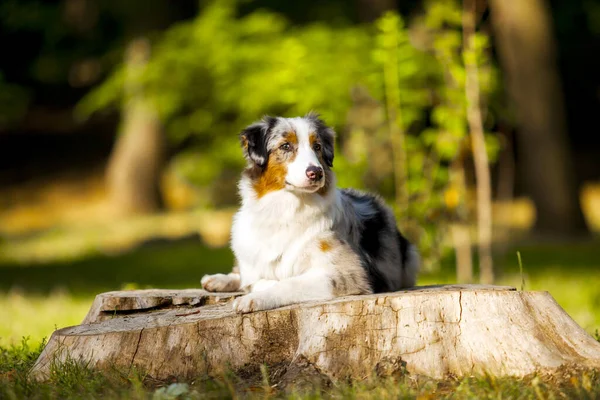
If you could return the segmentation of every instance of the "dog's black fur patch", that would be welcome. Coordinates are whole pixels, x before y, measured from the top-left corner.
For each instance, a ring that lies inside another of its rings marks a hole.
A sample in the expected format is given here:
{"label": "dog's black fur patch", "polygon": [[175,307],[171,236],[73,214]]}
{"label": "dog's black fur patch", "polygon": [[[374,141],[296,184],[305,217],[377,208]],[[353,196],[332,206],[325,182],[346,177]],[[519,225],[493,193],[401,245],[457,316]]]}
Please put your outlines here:
{"label": "dog's black fur patch", "polygon": [[[359,227],[360,245],[360,253],[364,267],[367,272],[371,287],[374,293],[388,292],[392,290],[387,281],[376,265],[376,261],[386,249],[383,249],[383,244],[381,238],[381,234],[390,234],[390,227],[386,220],[385,213],[376,197],[369,194],[360,193],[352,190],[342,189],[343,194],[351,199],[353,204],[358,208],[364,210],[371,210],[368,214],[359,217],[361,223]],[[399,232],[394,226],[396,232],[397,244],[401,253],[402,264],[406,264],[409,243]]]}
{"label": "dog's black fur patch", "polygon": [[[240,134],[240,140],[244,149],[244,156],[251,161],[257,166],[263,168],[266,166],[268,159],[268,151],[267,147],[270,131],[277,121],[274,117],[266,116],[262,121],[247,127]],[[246,142],[247,146],[244,146],[244,141]]]}
{"label": "dog's black fur patch", "polygon": [[318,114],[310,113],[305,117],[312,121],[316,128],[316,133],[323,146],[323,159],[328,167],[331,168],[333,167],[334,152],[334,135],[333,130],[326,125],[324,121],[319,118]]}
{"label": "dog's black fur patch", "polygon": [[398,242],[399,242],[401,259],[402,261],[402,268],[405,269],[408,261],[408,248],[410,244],[410,242],[401,234],[399,230],[396,230]]}

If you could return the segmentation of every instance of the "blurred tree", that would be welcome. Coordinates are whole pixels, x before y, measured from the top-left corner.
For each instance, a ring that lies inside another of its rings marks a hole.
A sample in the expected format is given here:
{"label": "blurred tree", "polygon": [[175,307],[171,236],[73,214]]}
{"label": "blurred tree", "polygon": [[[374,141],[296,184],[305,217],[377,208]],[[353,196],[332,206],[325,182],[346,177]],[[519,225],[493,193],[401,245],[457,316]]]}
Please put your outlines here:
{"label": "blurred tree", "polygon": [[490,168],[486,149],[481,106],[477,47],[476,24],[477,13],[476,6],[476,0],[463,0],[462,24],[463,36],[463,48],[462,52],[465,68],[465,84],[467,117],[470,133],[472,153],[473,157],[476,177],[477,203],[477,218],[480,277],[481,283],[492,284],[494,280],[494,275],[492,255],[492,196]]}
{"label": "blurred tree", "polygon": [[458,283],[470,283],[474,282],[473,269],[472,244],[470,228],[470,219],[469,210],[465,200],[467,197],[467,189],[465,173],[465,154],[459,156],[452,162],[449,173],[449,185],[444,194],[444,200],[447,207],[453,211],[449,228],[456,256],[456,277]]}
{"label": "blurred tree", "polygon": [[557,74],[555,48],[549,15],[544,0],[508,2],[500,0],[490,1],[497,45],[507,82],[507,87],[514,103],[519,129],[516,138],[520,148],[519,157],[522,164],[528,189],[535,203],[537,216],[535,227],[539,233],[562,234],[586,233],[587,229],[579,203],[579,190],[575,178],[567,134],[561,85]]}
{"label": "blurred tree", "polygon": [[162,208],[163,204],[159,185],[165,157],[165,142],[159,120],[152,106],[146,98],[144,86],[141,77],[147,65],[150,55],[150,42],[144,38],[138,38],[130,41],[126,51],[125,64],[125,93],[122,114],[122,127],[115,144],[108,163],[107,174],[107,183],[112,211],[119,215],[154,212]]}
{"label": "blurred tree", "polygon": [[[439,170],[444,171],[444,185],[432,190],[432,197],[437,198],[437,209],[445,216],[444,223],[449,224],[457,258],[457,276],[460,282],[473,281],[469,226],[473,224],[470,201],[467,196],[467,188],[472,185],[467,181],[466,162],[478,157],[476,169],[483,169],[484,179],[477,179],[475,185],[478,191],[482,189],[479,185],[486,185],[485,175],[489,162],[493,162],[498,151],[498,142],[495,135],[484,134],[484,121],[493,115],[487,104],[490,96],[497,90],[497,70],[490,59],[489,39],[482,31],[474,32],[474,22],[467,21],[470,32],[464,33],[464,16],[472,16],[470,9],[463,11],[460,2],[453,0],[427,1],[423,18],[414,28],[422,37],[421,44],[433,54],[439,66],[438,85],[434,86],[436,98],[431,115],[432,125],[423,132],[423,141],[434,150],[430,156],[434,156]],[[493,266],[491,260],[491,217],[490,213],[491,192],[487,175],[488,186],[483,195],[484,204],[477,203],[477,212],[483,211],[489,217],[477,225],[480,230],[478,239],[480,258],[480,280],[487,282],[493,280]],[[479,143],[473,143],[473,128],[479,132]]]}
{"label": "blurred tree", "polygon": [[[369,163],[389,164],[377,173],[387,177],[377,191],[394,200],[394,209],[402,230],[409,238],[419,243],[426,268],[437,266],[442,250],[440,243],[446,224],[439,207],[444,205],[439,195],[447,183],[447,170],[432,143],[426,141],[427,134],[423,130],[426,124],[427,111],[432,107],[432,90],[438,89],[439,65],[430,53],[416,49],[411,43],[408,31],[402,18],[396,12],[387,12],[375,24],[378,29],[372,54],[377,69],[371,73],[369,89],[380,103],[386,123],[380,128],[385,135],[379,135],[382,146],[376,149],[375,160]],[[368,142],[372,147],[372,138]],[[432,134],[437,137],[437,132]]]}
{"label": "blurred tree", "polygon": [[[424,16],[414,21],[412,34],[424,51],[418,51],[409,40],[409,35],[397,13],[387,13],[376,22],[379,30],[374,51],[375,60],[382,66],[382,70],[375,74],[371,88],[376,99],[384,99],[383,105],[387,114],[388,150],[391,154],[396,210],[404,230],[420,244],[426,263],[435,262],[439,255],[441,239],[450,228],[455,244],[461,280],[468,281],[472,280],[469,231],[470,217],[467,204],[464,164],[464,153],[470,148],[468,130],[465,59],[463,52],[461,3],[453,0],[426,3]],[[474,87],[482,101],[477,100],[477,107],[486,107],[485,98],[496,89],[495,79],[496,71],[489,59],[487,36],[477,32],[469,52],[470,62],[476,65],[474,72],[486,90],[480,93],[480,88]],[[494,156],[498,147],[494,135],[487,135],[481,150]],[[491,274],[482,273],[483,280],[490,280]],[[489,250],[490,240],[482,248]],[[480,122],[482,135],[484,125]],[[424,117],[431,115],[429,122]],[[489,262],[487,272],[492,268]]]}
{"label": "blurred tree", "polygon": [[124,31],[124,37],[127,41],[123,66],[123,95],[121,109],[121,127],[109,158],[106,173],[106,180],[111,210],[118,215],[156,212],[164,206],[160,186],[167,150],[167,142],[158,116],[154,106],[148,98],[147,89],[143,77],[151,55],[151,42],[144,36],[155,29],[168,26],[173,20],[168,2],[161,0],[148,0],[141,11],[135,3],[115,3],[112,8],[128,21]]}
{"label": "blurred tree", "polygon": [[[392,159],[396,205],[397,212],[408,209],[408,176],[406,142],[406,129],[411,121],[403,122],[403,106],[400,100],[400,92],[409,88],[407,80],[417,76],[411,59],[415,56],[409,43],[407,34],[404,28],[402,20],[397,13],[389,12],[377,21],[380,32],[378,38],[379,51],[383,72],[384,97],[386,102],[389,142],[391,146]],[[402,63],[399,62],[402,55]]]}
{"label": "blurred tree", "polygon": [[0,57],[0,131],[2,143],[0,147],[0,184],[44,179],[57,173],[75,171],[83,176],[103,166],[111,149],[117,123],[116,113],[98,115],[84,123],[75,119],[73,113],[74,105],[119,62],[129,40],[140,35],[152,35],[153,30],[165,28],[176,20],[194,16],[198,8],[198,0],[182,0],[175,2],[164,0],[101,0],[2,0],[0,4],[0,50],[6,57]]}

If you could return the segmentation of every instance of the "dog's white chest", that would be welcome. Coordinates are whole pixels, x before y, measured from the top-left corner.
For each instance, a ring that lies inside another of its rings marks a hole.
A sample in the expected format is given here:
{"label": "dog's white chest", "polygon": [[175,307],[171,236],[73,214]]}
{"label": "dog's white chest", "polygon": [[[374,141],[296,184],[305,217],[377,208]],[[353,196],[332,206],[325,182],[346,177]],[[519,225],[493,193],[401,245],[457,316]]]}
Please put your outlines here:
{"label": "dog's white chest", "polygon": [[301,212],[287,213],[281,210],[267,208],[259,212],[255,210],[242,209],[235,215],[232,231],[232,248],[237,258],[244,283],[249,284],[248,280],[267,279],[279,280],[295,276],[303,272],[307,265],[306,261],[309,256],[309,245],[313,242],[325,231],[331,229],[331,221],[321,213],[307,212]]}

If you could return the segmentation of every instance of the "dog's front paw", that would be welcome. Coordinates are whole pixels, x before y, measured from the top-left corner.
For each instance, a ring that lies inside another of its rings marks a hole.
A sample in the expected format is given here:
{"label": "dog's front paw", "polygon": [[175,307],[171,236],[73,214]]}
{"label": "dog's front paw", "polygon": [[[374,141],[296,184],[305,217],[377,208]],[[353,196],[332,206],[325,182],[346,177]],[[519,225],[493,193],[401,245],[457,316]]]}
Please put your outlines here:
{"label": "dog's front paw", "polygon": [[212,275],[205,275],[201,280],[202,288],[208,291],[213,292],[233,292],[239,290],[240,282],[239,276],[236,274],[214,274]]}
{"label": "dog's front paw", "polygon": [[251,293],[246,295],[239,297],[235,299],[232,306],[234,311],[240,313],[248,313],[263,310],[270,309],[276,307],[269,301],[269,297],[262,293]]}

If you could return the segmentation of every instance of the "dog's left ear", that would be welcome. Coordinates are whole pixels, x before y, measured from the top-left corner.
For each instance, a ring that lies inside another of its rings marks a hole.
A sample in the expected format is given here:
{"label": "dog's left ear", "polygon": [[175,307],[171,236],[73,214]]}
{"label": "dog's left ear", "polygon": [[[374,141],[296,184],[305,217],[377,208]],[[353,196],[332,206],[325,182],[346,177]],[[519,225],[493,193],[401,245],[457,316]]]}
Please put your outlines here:
{"label": "dog's left ear", "polygon": [[323,133],[318,134],[320,135],[323,146],[323,158],[328,167],[333,168],[334,150],[334,140],[335,134],[332,128],[326,128]]}
{"label": "dog's left ear", "polygon": [[270,130],[276,122],[276,118],[266,116],[259,122],[253,124],[244,129],[240,134],[240,139],[245,158],[249,161],[262,168],[266,166],[268,159],[268,151],[267,147],[268,137]]}
{"label": "dog's left ear", "polygon": [[335,131],[331,128],[327,126],[325,122],[321,119],[317,113],[311,112],[304,117],[311,121],[316,128],[316,132],[322,144],[322,149],[323,159],[329,168],[333,167],[334,151],[334,145]]}

